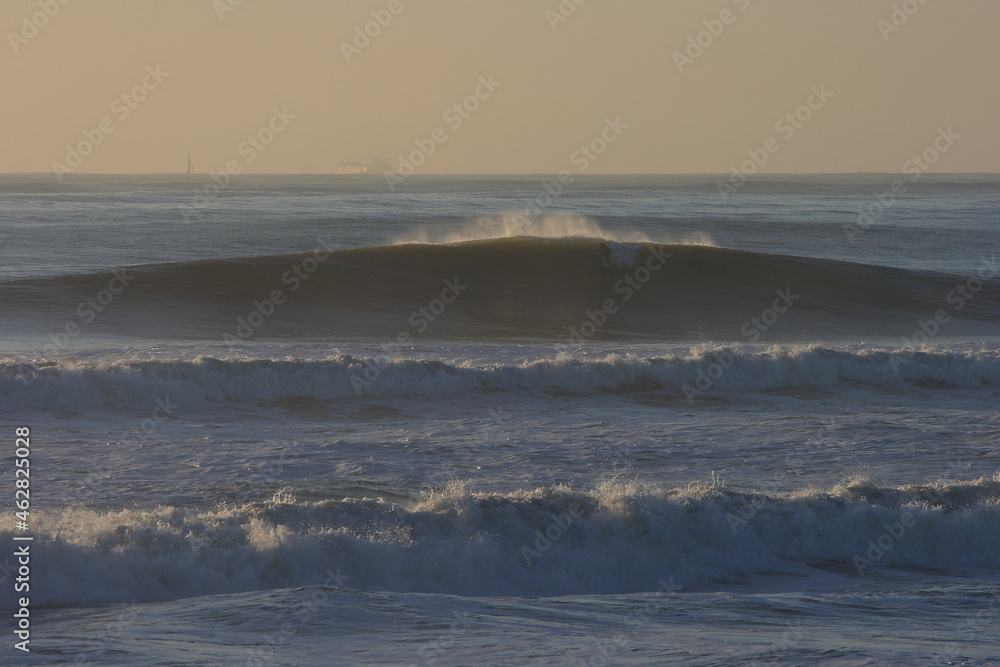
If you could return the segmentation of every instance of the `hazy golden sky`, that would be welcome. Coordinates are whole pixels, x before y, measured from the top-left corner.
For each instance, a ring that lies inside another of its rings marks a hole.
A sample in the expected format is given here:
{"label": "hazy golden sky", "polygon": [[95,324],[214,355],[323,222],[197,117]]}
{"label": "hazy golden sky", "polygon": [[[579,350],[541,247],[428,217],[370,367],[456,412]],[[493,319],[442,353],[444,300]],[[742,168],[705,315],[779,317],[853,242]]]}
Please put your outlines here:
{"label": "hazy golden sky", "polygon": [[[2,0],[0,19],[5,35],[0,64],[3,87],[0,172],[46,172],[67,161],[67,146],[84,145],[78,173],[183,172],[189,150],[199,172],[223,170],[230,161],[251,173],[335,172],[340,161],[368,158],[381,152],[396,158],[428,146],[419,173],[551,173],[574,168],[574,152],[605,134],[604,153],[586,162],[589,173],[724,173],[773,139],[760,172],[900,172],[908,159],[932,146],[940,128],[959,135],[931,168],[932,172],[1000,171],[1000,76],[1000,1],[782,0],[138,0]],[[355,35],[375,18],[367,45]],[[781,120],[811,100],[814,109],[799,110],[801,120]],[[833,94],[811,99],[811,86]],[[480,76],[500,85],[484,88]],[[262,150],[245,141],[253,134]]]}

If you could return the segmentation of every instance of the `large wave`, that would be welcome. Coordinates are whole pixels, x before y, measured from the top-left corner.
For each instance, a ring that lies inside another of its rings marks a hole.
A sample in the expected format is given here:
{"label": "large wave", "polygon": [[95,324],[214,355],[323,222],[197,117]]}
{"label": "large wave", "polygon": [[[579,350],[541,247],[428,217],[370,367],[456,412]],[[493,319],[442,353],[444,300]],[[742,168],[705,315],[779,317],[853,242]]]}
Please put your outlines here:
{"label": "large wave", "polygon": [[[288,497],[215,510],[175,507],[104,512],[81,508],[41,509],[32,512],[36,548],[45,556],[33,564],[32,605],[125,600],[148,601],[209,594],[326,583],[354,589],[429,592],[479,596],[602,594],[655,590],[659,580],[681,587],[741,581],[754,574],[812,566],[854,578],[890,568],[931,568],[954,573],[964,568],[999,568],[1000,481],[996,478],[960,483],[883,488],[866,481],[847,482],[830,489],[771,495],[706,486],[666,490],[613,481],[586,491],[557,486],[505,494],[471,493],[458,482],[407,507],[375,498],[302,502]],[[12,588],[6,586],[2,603],[11,607]],[[12,531],[6,527],[0,538],[9,541]]]}
{"label": "large wave", "polygon": [[801,257],[771,255],[702,246],[611,242],[610,266],[602,265],[601,239],[518,237],[439,245],[409,244],[284,256],[264,256],[130,267],[124,288],[108,274],[22,280],[0,284],[7,326],[59,332],[66,330],[134,336],[240,340],[286,337],[325,339],[521,339],[525,338],[609,340],[642,338],[691,341],[812,341],[836,337],[904,336],[925,338],[996,334],[1000,327],[1000,281]]}

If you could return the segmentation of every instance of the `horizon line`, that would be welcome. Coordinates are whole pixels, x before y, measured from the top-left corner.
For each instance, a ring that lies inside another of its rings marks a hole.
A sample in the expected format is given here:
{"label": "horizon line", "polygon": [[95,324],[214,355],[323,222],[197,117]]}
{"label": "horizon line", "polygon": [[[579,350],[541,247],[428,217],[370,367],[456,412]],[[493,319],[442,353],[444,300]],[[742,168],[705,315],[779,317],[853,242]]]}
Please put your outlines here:
{"label": "horizon line", "polygon": [[[570,173],[575,177],[610,176],[708,176],[715,177],[732,175],[731,171],[724,172],[620,172]],[[858,171],[856,172],[777,172],[757,173],[747,178],[752,179],[771,176],[862,176],[866,175],[889,176],[900,176],[899,172]],[[349,178],[385,176],[392,172],[348,174],[333,172],[262,172],[233,174],[233,178],[247,176],[334,176]],[[551,176],[562,172],[547,172],[430,173],[426,174],[414,174],[406,178],[437,177],[493,177],[516,176]],[[105,176],[174,176],[184,178],[192,178],[185,172],[95,172],[83,173],[64,174],[62,178]],[[927,172],[921,173],[920,177],[961,176],[1000,176],[1000,171],[991,172],[987,171],[943,171],[933,173]],[[50,176],[55,178],[56,174],[50,171],[38,172],[13,172],[0,172],[0,176]],[[220,172],[195,172],[194,176],[210,176]]]}

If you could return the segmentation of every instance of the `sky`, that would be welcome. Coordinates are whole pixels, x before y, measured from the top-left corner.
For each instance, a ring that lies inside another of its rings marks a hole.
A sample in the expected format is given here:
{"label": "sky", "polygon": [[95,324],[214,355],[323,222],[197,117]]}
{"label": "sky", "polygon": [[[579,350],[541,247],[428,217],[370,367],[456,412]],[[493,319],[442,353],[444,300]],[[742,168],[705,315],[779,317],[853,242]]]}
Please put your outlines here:
{"label": "sky", "polygon": [[0,172],[183,173],[190,152],[197,172],[334,173],[340,163],[384,154],[422,174],[497,173],[725,173],[742,166],[763,173],[901,172],[914,157],[926,156],[930,172],[1000,172],[1000,76],[1000,1],[836,0],[118,0],[4,0],[0,7],[0,78],[6,85],[0,108]]}

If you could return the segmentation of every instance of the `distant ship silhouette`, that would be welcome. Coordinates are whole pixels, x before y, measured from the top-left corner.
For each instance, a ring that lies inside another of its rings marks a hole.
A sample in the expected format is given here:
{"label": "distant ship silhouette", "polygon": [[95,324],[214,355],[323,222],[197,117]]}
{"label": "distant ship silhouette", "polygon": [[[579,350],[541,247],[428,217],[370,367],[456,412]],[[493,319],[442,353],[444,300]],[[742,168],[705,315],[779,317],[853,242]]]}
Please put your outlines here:
{"label": "distant ship silhouette", "polygon": [[380,154],[377,158],[373,158],[365,161],[358,161],[342,162],[338,163],[338,174],[389,173],[392,169],[392,160]]}

